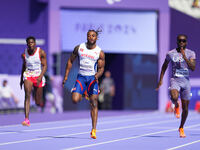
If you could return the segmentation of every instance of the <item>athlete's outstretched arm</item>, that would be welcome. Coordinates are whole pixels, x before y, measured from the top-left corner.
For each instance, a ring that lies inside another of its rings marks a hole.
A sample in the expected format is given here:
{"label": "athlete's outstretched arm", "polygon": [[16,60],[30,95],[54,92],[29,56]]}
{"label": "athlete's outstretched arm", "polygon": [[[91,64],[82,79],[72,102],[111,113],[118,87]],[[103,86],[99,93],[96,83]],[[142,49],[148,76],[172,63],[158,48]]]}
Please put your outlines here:
{"label": "athlete's outstretched arm", "polygon": [[101,51],[100,54],[98,61],[98,71],[95,75],[96,80],[98,80],[99,77],[101,77],[104,71],[105,61],[105,55],[103,51]]}
{"label": "athlete's outstretched arm", "polygon": [[196,62],[196,60],[194,59],[189,59],[191,60],[187,59],[187,58],[185,54],[185,52],[182,48],[181,51],[183,57],[187,64],[190,70],[191,69],[193,72],[195,70]]}
{"label": "athlete's outstretched arm", "polygon": [[164,62],[165,63],[163,63],[161,71],[159,80],[156,90],[158,90],[162,84],[164,75],[169,63],[169,60],[168,62],[166,58]]}
{"label": "athlete's outstretched arm", "polygon": [[78,53],[79,45],[75,47],[70,57],[67,62],[65,71],[65,75],[63,81],[63,87],[68,78],[69,73],[72,67],[72,65],[75,59],[78,55]]}
{"label": "athlete's outstretched arm", "polygon": [[41,83],[42,79],[42,78],[47,70],[47,65],[46,54],[44,50],[40,49],[40,57],[41,61],[42,69],[41,73],[37,80],[37,84],[39,85]]}
{"label": "athlete's outstretched arm", "polygon": [[21,73],[20,83],[20,87],[22,90],[23,80],[23,74],[26,68],[25,58],[25,54],[23,53],[21,56],[21,57],[23,61]]}

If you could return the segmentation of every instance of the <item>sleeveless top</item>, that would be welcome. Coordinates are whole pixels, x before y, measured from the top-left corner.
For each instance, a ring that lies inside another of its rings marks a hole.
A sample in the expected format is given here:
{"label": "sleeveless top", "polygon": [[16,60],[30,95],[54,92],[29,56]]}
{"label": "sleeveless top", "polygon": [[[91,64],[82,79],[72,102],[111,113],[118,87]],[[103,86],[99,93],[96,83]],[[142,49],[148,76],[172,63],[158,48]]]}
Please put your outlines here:
{"label": "sleeveless top", "polygon": [[83,43],[81,44],[80,45],[78,50],[79,60],[79,66],[80,66],[79,70],[79,74],[86,76],[91,76],[95,75],[95,74],[97,71],[97,60],[98,60],[100,55],[101,49],[99,46],[97,46],[93,49],[87,49],[86,44],[87,43]]}
{"label": "sleeveless top", "polygon": [[[188,78],[189,76],[189,70],[188,66],[181,53],[177,52],[177,50],[175,49],[171,50],[167,53],[166,59],[167,61],[172,63],[172,77],[177,77],[175,78],[179,77],[177,78],[183,77]],[[188,60],[189,59],[196,59],[196,57],[195,52],[189,49],[185,49],[185,54]]]}
{"label": "sleeveless top", "polygon": [[28,52],[28,49],[25,49],[25,55],[26,69],[24,73],[28,75],[29,76],[39,76],[42,70],[41,69],[40,51],[40,47],[37,47],[37,48],[34,54],[30,55]]}

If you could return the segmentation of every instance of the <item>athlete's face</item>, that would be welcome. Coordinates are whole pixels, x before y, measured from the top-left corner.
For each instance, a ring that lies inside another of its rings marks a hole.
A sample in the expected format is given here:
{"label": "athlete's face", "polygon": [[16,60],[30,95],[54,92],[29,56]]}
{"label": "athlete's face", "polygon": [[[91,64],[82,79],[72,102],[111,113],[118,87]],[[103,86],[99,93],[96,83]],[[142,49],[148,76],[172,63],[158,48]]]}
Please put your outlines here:
{"label": "athlete's face", "polygon": [[91,31],[87,33],[87,39],[88,43],[92,45],[95,44],[96,44],[97,36],[96,32],[92,31]]}
{"label": "athlete's face", "polygon": [[185,48],[187,44],[187,40],[185,36],[180,36],[177,38],[177,42],[178,48]]}
{"label": "athlete's face", "polygon": [[35,46],[36,46],[36,42],[32,39],[29,39],[27,43],[28,48],[32,50],[34,50]]}

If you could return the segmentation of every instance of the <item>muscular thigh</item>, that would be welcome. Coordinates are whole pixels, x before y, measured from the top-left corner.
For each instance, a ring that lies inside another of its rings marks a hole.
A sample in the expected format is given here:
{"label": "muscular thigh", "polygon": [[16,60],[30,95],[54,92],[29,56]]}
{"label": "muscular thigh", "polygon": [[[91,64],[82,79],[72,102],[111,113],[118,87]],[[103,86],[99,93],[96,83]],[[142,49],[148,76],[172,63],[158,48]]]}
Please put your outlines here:
{"label": "muscular thigh", "polygon": [[98,95],[98,89],[99,91],[98,84],[94,78],[91,78],[91,79],[87,86],[87,91],[89,96],[94,95]]}
{"label": "muscular thigh", "polygon": [[170,94],[172,99],[178,99],[179,95],[179,92],[181,88],[179,83],[176,79],[172,78],[170,80]]}
{"label": "muscular thigh", "polygon": [[81,95],[85,92],[86,88],[86,81],[84,77],[80,75],[78,75],[75,85],[72,90],[72,98],[74,94],[74,96],[75,96],[79,94]]}
{"label": "muscular thigh", "polygon": [[34,87],[35,99],[37,100],[41,100],[43,95],[43,87]]}
{"label": "muscular thigh", "polygon": [[24,80],[24,89],[26,93],[29,92],[27,93],[31,93],[33,85],[33,83],[29,80]]}
{"label": "muscular thigh", "polygon": [[189,81],[185,81],[183,84],[183,85],[180,92],[181,99],[186,100],[190,100],[191,98],[191,87]]}

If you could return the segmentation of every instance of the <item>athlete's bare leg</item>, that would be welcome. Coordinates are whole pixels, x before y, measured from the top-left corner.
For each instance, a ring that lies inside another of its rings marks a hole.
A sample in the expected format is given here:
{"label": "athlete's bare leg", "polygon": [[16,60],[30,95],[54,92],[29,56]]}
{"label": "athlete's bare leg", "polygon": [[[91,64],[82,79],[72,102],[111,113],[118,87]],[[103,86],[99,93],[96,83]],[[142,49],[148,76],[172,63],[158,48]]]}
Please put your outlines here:
{"label": "athlete's bare leg", "polygon": [[91,111],[92,125],[92,129],[96,129],[97,120],[98,114],[98,103],[97,98],[98,100],[98,95],[91,95],[90,98]]}
{"label": "athlete's bare leg", "polygon": [[30,104],[30,99],[32,90],[33,84],[31,81],[27,80],[25,80],[24,83],[25,97],[24,106],[25,118],[29,119],[27,118],[29,118]]}
{"label": "athlete's bare leg", "polygon": [[188,112],[189,100],[187,100],[181,99],[182,105],[182,112],[181,123],[179,127],[179,134],[181,138],[185,138],[186,136],[184,132],[184,131],[183,127],[187,118],[188,114]]}
{"label": "athlete's bare leg", "polygon": [[174,104],[177,109],[179,107],[178,100],[179,93],[178,90],[174,89],[173,89],[170,91],[172,103]]}
{"label": "athlete's bare leg", "polygon": [[43,102],[42,98],[43,100],[43,87],[34,87],[35,93],[35,95],[34,96],[36,105],[40,106],[41,102]]}
{"label": "athlete's bare leg", "polygon": [[178,98],[179,94],[178,90],[174,89],[170,91],[172,103],[175,104],[174,112],[176,117],[176,118],[180,118],[180,110],[178,102]]}
{"label": "athlete's bare leg", "polygon": [[183,128],[184,125],[188,115],[188,112],[189,100],[185,100],[181,99],[182,105],[182,112],[181,123],[179,128]]}
{"label": "athlete's bare leg", "polygon": [[75,104],[79,102],[80,100],[81,102],[82,96],[80,93],[74,92],[72,94],[72,100],[74,104],[75,102]]}

